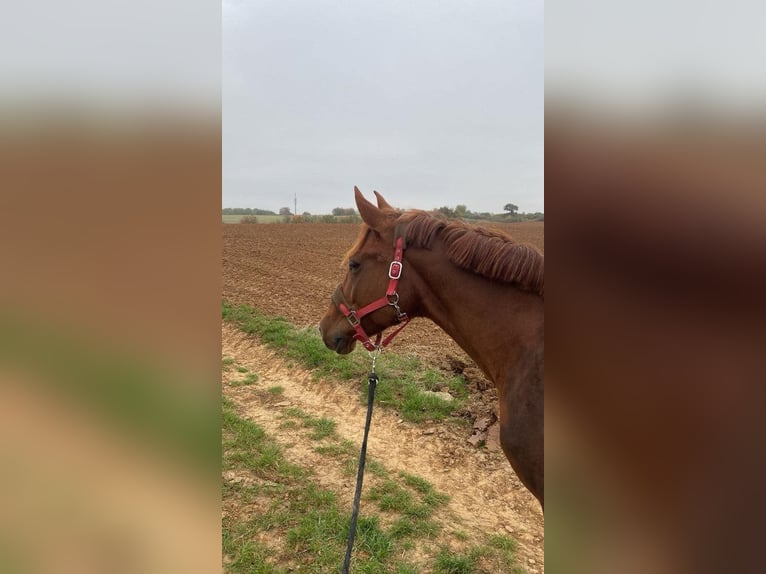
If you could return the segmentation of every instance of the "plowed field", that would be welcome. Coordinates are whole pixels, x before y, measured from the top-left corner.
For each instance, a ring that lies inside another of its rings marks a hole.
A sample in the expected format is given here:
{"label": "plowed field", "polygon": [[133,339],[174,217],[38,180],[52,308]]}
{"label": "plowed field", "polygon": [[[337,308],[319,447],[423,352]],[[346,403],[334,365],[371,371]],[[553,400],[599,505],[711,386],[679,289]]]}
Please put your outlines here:
{"label": "plowed field", "polygon": [[[382,411],[373,426],[370,439],[383,450],[397,446],[389,452],[393,460],[431,480],[453,497],[452,508],[481,534],[510,533],[518,540],[520,557],[529,572],[543,572],[543,518],[537,502],[519,483],[498,445],[496,430],[491,428],[486,449],[477,449],[466,442],[471,430],[456,430],[449,425],[424,432]],[[266,314],[284,316],[297,326],[315,326],[328,308],[330,295],[346,271],[341,266],[342,256],[357,236],[359,226],[351,224],[224,224],[223,229],[223,298],[232,303],[241,303],[256,307]],[[363,420],[363,410],[354,391],[334,386],[332,381],[323,381],[321,397],[294,381],[305,379],[305,374],[289,375],[293,369],[280,358],[226,324],[223,330],[224,353],[249,366],[270,383],[284,386],[289,400],[315,416],[329,416],[339,421],[344,436],[356,443]],[[496,397],[492,386],[459,347],[434,324],[424,319],[415,319],[392,344],[391,351],[415,353],[430,364],[446,371],[461,369],[473,397],[464,416],[473,419],[494,413]],[[518,240],[531,243],[543,249],[544,223],[521,223],[496,225]],[[262,423],[273,417],[273,407],[246,400],[241,389],[235,391],[224,385],[224,393],[245,409],[249,417]],[[350,493],[349,483],[338,480],[337,491]]]}
{"label": "plowed field", "polygon": [[[341,258],[357,237],[359,226],[351,224],[244,224],[240,225],[223,225],[223,298],[231,302],[247,304],[257,307],[267,314],[284,316],[298,326],[315,326],[329,307],[331,293],[344,276],[345,271],[341,266]],[[403,331],[394,344],[396,351],[413,352],[446,369],[450,368],[449,356],[457,357],[469,364],[468,378],[484,379],[480,372],[471,369],[472,363],[455,343],[430,321],[417,318]],[[533,244],[542,250],[544,246],[544,224],[536,222],[492,225],[512,235],[516,240]]]}

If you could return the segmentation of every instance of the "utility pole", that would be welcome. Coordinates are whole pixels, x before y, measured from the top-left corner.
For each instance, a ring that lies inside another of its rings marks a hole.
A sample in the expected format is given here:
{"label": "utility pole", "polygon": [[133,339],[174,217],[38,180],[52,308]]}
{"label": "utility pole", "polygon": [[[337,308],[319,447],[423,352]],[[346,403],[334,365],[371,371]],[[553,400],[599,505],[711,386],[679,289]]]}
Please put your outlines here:
{"label": "utility pole", "polygon": [[297,215],[297,191],[294,196],[294,215]]}

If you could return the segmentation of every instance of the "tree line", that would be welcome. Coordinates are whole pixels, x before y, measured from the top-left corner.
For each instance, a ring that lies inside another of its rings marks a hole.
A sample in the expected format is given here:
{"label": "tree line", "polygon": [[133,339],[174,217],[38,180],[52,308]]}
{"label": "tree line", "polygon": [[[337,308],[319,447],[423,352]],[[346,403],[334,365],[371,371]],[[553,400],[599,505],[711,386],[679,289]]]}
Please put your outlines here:
{"label": "tree line", "polygon": [[481,220],[486,221],[512,222],[527,221],[544,221],[544,213],[540,212],[528,213],[518,213],[518,208],[515,204],[509,203],[504,206],[505,213],[494,214],[489,212],[474,212],[468,209],[466,205],[459,204],[453,208],[449,206],[443,206],[431,211],[433,213],[440,214],[450,219]]}
{"label": "tree line", "polygon": [[234,208],[228,207],[222,209],[222,214],[225,215],[278,215],[274,211],[266,210],[255,208]]}
{"label": "tree line", "polygon": [[[454,207],[444,206],[431,210],[433,214],[442,215],[450,219],[455,219],[514,222],[525,221],[544,221],[544,212],[524,213],[519,213],[516,204],[508,203],[503,207],[504,213],[495,214],[488,212],[472,212],[466,205],[460,204]],[[336,207],[332,209],[332,215],[313,215],[308,212],[304,212],[300,215],[294,215],[289,207],[281,207],[277,213],[273,211],[254,208],[224,208],[221,212],[225,215],[241,215],[245,216],[266,215],[279,215],[284,217],[287,223],[294,218],[307,222],[354,222],[360,221],[357,211],[353,208]],[[249,221],[258,221],[254,218]]]}

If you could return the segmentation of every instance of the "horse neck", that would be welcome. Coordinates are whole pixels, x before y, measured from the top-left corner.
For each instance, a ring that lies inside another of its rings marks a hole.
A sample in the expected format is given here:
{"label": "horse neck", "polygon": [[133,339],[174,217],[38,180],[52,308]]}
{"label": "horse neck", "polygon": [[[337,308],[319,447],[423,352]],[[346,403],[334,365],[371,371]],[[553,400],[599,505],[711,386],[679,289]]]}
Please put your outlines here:
{"label": "horse neck", "polygon": [[505,378],[522,359],[526,351],[543,344],[544,321],[543,302],[541,297],[505,283],[496,282],[458,267],[449,261],[440,245],[434,245],[431,250],[413,249],[407,251],[408,271],[414,271],[417,295],[420,305],[414,314],[430,318],[455,340],[488,376],[497,383]]}

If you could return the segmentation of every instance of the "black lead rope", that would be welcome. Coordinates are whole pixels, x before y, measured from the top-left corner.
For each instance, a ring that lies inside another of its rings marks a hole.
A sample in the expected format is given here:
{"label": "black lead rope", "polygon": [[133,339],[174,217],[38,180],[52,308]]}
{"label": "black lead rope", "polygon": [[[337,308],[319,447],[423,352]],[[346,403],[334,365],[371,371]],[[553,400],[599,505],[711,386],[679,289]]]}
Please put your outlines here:
{"label": "black lead rope", "polygon": [[374,371],[375,364],[373,360],[373,369],[368,378],[368,405],[364,432],[359,461],[355,494],[353,503],[349,534],[346,552],[342,570],[342,574],[349,574],[350,561],[355,537],[362,487],[366,456],[368,434],[370,429],[374,400],[375,389],[378,382],[378,378]]}

